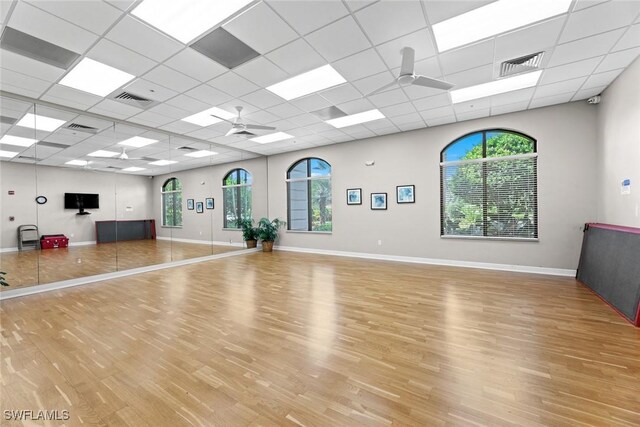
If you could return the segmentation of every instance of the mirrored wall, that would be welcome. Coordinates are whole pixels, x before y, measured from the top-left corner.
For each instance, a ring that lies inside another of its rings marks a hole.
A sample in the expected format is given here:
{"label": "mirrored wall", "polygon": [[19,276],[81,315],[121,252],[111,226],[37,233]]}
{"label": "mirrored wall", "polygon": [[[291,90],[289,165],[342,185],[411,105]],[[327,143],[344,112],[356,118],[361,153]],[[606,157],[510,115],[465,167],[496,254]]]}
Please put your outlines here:
{"label": "mirrored wall", "polygon": [[[100,116],[3,97],[0,101],[0,170],[1,208],[0,270],[5,272],[9,287],[1,287],[0,292],[15,289],[241,250],[244,246],[236,215],[247,215],[257,219],[267,214],[266,158],[200,139],[183,137],[147,127],[106,120]],[[242,171],[243,182],[229,181],[235,170]]]}

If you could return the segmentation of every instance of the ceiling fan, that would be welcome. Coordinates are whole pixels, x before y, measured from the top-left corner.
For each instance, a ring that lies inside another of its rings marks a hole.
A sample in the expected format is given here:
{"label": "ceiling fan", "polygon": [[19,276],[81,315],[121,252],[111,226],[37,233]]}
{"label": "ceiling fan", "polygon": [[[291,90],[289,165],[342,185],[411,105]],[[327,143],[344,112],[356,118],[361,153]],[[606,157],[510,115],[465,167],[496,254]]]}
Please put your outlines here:
{"label": "ceiling fan", "polygon": [[275,127],[259,125],[250,124],[246,124],[242,122],[241,116],[242,106],[237,106],[234,108],[238,111],[238,116],[232,121],[212,114],[212,116],[216,118],[227,122],[232,124],[231,129],[227,132],[225,136],[236,135],[241,135],[252,136],[256,135],[248,130],[275,130]]}
{"label": "ceiling fan", "polygon": [[451,89],[454,85],[445,81],[432,78],[420,75],[414,74],[415,56],[415,52],[413,48],[407,47],[402,48],[402,62],[399,76],[392,82],[379,88],[368,94],[365,96],[369,96],[380,92],[396,84],[403,86],[414,85],[438,89],[447,90]]}

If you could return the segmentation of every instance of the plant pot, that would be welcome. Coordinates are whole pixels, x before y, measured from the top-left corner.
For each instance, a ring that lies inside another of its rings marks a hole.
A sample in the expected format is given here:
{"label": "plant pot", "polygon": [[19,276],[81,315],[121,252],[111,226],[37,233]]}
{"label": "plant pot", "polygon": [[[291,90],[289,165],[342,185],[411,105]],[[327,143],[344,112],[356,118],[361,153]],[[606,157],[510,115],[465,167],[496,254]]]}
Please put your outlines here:
{"label": "plant pot", "polygon": [[272,252],[273,250],[273,246],[274,242],[272,241],[264,241],[263,240],[262,245],[263,252]]}
{"label": "plant pot", "polygon": [[247,240],[245,241],[247,249],[248,248],[256,248],[257,246],[257,240],[253,239],[249,240]]}

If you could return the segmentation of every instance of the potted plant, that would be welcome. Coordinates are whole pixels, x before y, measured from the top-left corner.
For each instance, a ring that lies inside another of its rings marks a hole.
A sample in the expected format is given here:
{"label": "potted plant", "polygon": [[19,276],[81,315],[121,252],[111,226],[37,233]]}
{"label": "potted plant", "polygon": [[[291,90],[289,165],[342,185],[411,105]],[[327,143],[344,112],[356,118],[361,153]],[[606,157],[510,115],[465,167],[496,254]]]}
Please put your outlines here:
{"label": "potted plant", "polygon": [[5,275],[8,273],[0,271],[0,286],[9,286],[8,282],[6,282]]}
{"label": "potted plant", "polygon": [[239,225],[242,230],[243,239],[246,243],[247,248],[256,248],[257,244],[258,236],[259,231],[258,228],[253,227],[253,219],[246,218],[239,221]]}
{"label": "potted plant", "polygon": [[259,237],[262,241],[262,247],[264,252],[271,252],[273,249],[273,244],[278,236],[278,229],[287,223],[277,218],[271,221],[267,218],[262,218],[258,224],[258,233]]}

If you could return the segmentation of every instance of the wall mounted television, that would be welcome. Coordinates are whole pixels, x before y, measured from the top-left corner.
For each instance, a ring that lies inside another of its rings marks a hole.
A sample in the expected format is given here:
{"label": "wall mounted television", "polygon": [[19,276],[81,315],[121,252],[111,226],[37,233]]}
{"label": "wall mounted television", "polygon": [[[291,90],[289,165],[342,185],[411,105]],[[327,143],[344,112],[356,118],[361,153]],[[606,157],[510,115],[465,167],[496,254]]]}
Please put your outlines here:
{"label": "wall mounted television", "polygon": [[91,214],[84,209],[99,209],[99,194],[77,193],[65,193],[64,209],[79,209],[78,215],[86,215]]}

